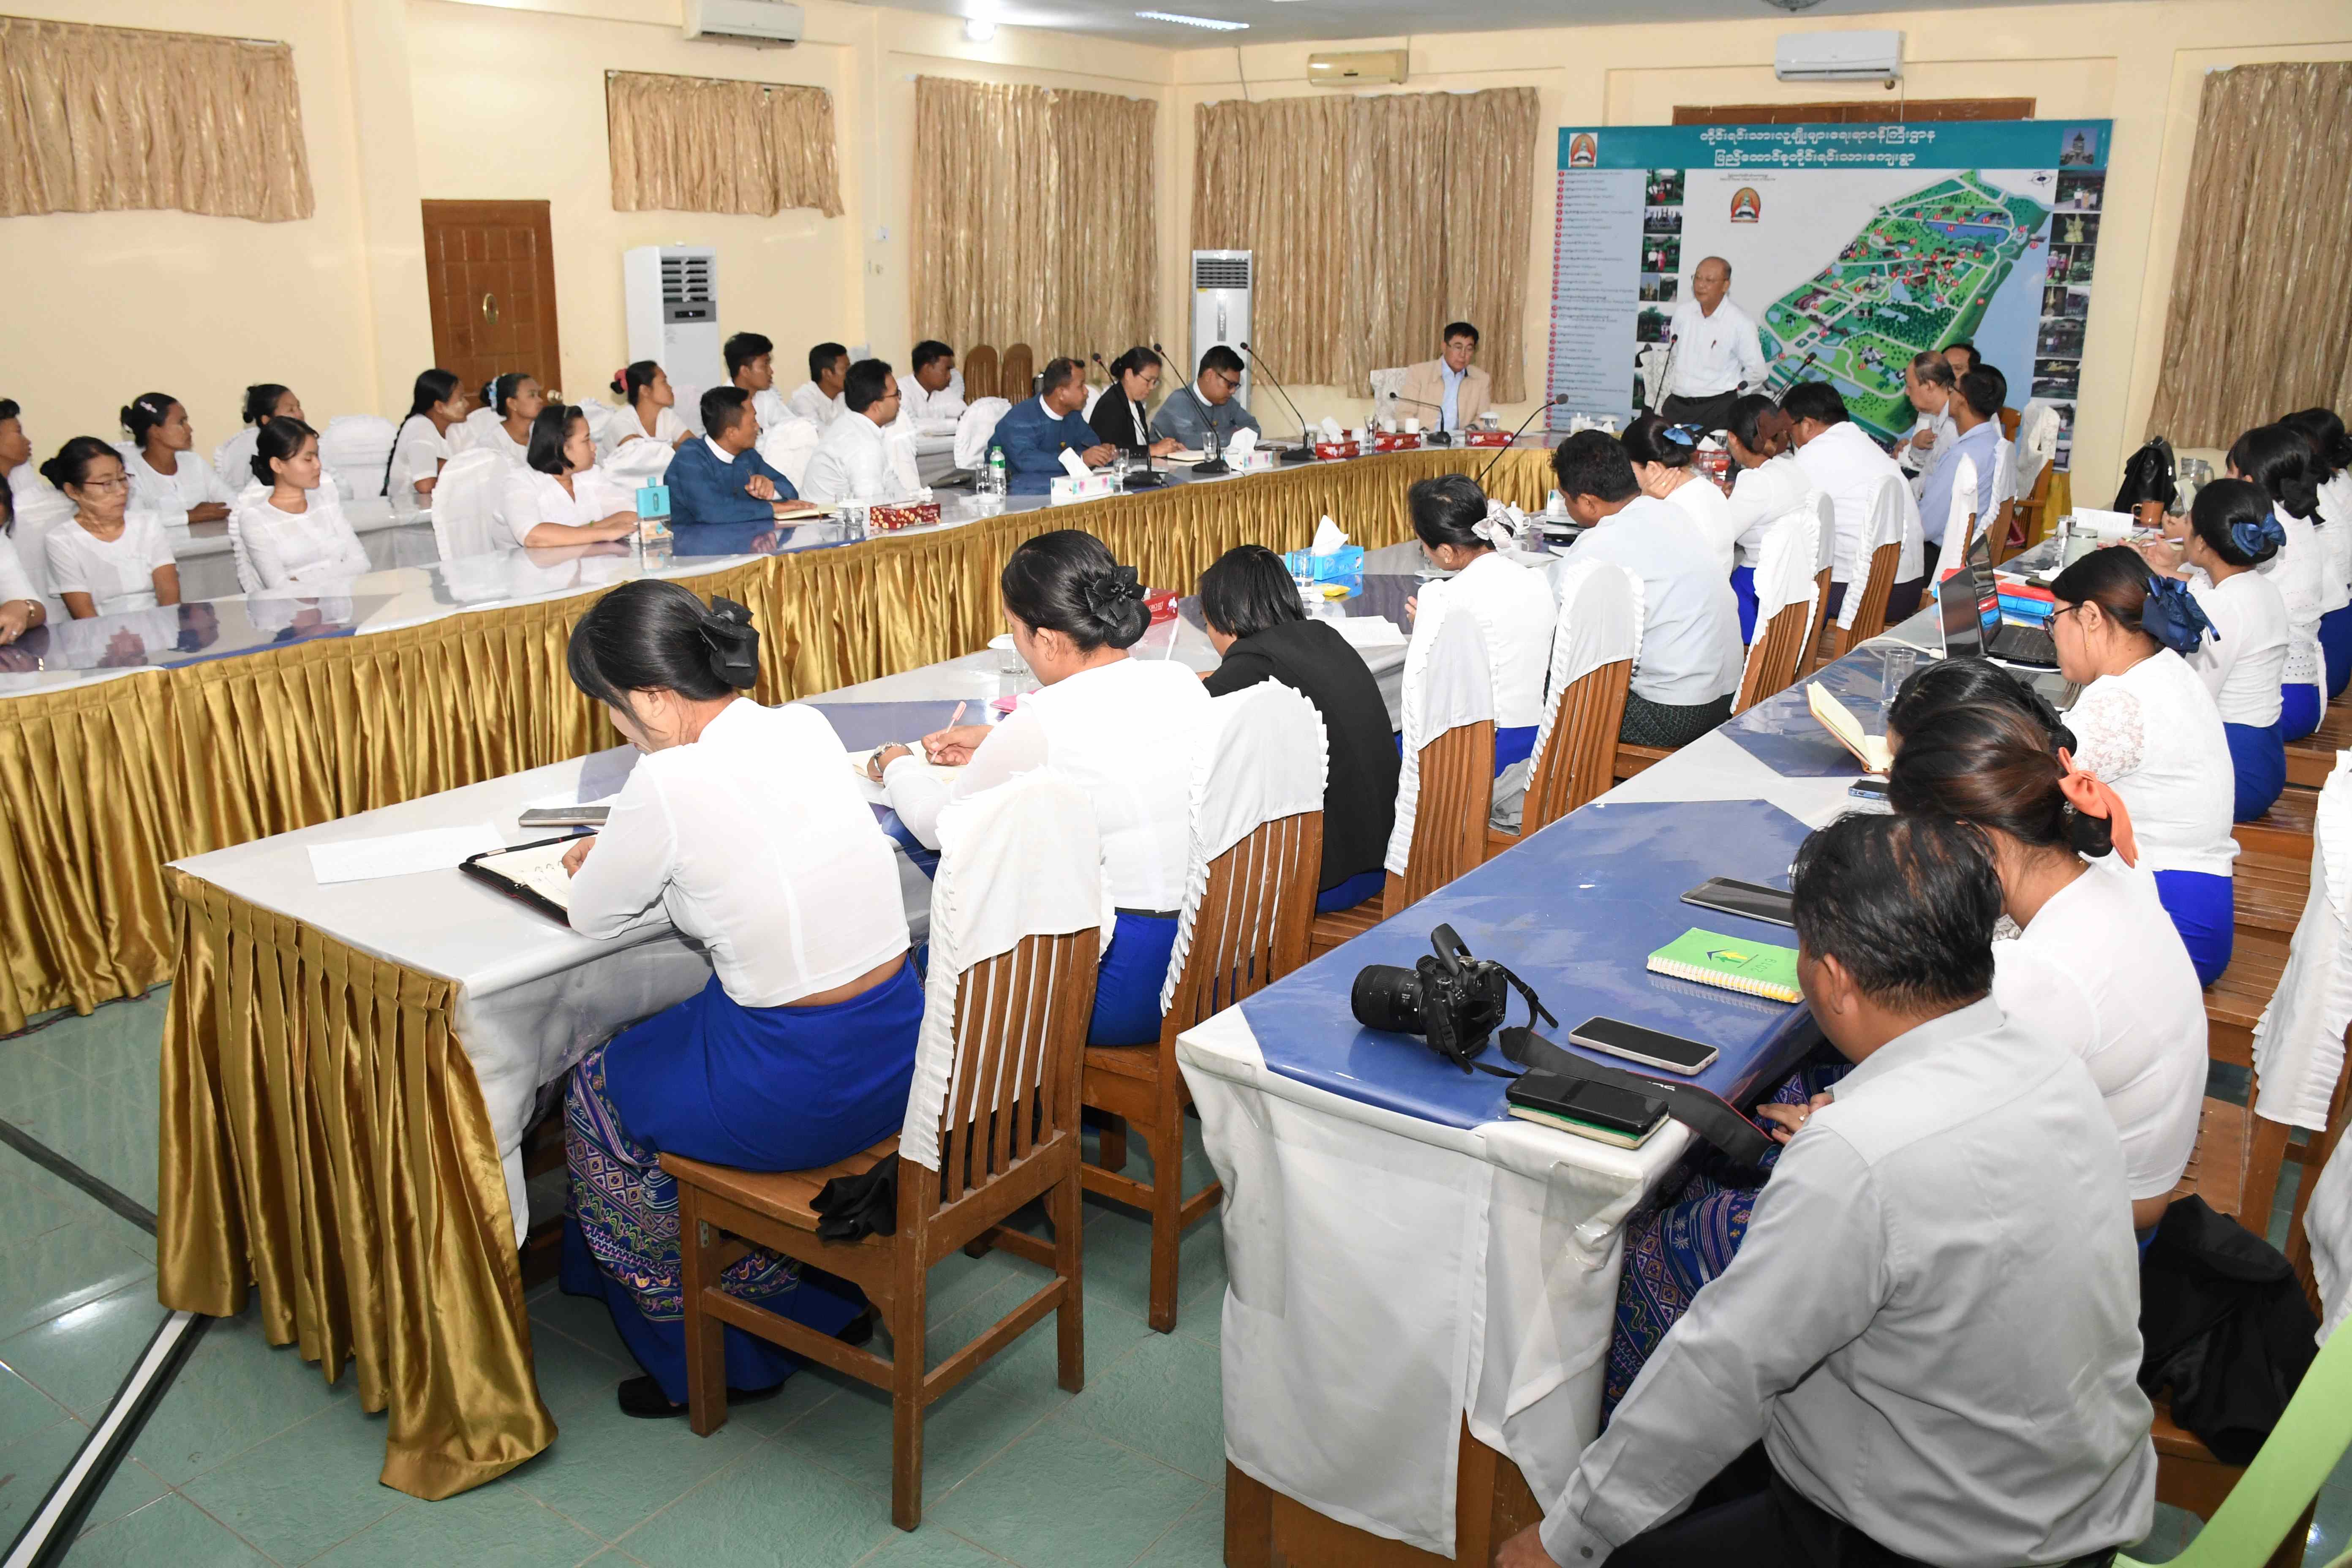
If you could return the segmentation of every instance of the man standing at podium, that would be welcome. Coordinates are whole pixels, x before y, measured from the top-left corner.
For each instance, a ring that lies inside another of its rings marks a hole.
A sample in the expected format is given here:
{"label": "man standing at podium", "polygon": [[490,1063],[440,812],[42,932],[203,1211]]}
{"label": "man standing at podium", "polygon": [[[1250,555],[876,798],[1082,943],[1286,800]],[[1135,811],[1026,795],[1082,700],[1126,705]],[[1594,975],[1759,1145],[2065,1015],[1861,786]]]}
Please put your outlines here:
{"label": "man standing at podium", "polygon": [[1730,264],[1717,256],[1701,259],[1691,279],[1691,297],[1679,304],[1672,316],[1664,401],[1658,411],[1668,420],[1712,431],[1727,427],[1732,405],[1741,395],[1762,388],[1767,372],[1755,320],[1727,298],[1731,277]]}

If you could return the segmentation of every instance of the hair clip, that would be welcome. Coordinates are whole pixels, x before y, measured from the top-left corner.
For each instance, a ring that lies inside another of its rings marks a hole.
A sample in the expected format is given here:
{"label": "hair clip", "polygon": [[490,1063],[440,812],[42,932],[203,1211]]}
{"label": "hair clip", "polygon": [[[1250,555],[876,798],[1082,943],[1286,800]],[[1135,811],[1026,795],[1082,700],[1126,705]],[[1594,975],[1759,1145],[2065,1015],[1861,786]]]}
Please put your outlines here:
{"label": "hair clip", "polygon": [[2258,560],[2264,559],[2283,549],[2286,542],[2285,531],[2273,509],[2257,521],[2242,520],[2232,524],[2230,531],[2232,542],[2242,552]]}
{"label": "hair clip", "polygon": [[1697,440],[1692,427],[1681,424],[1667,426],[1660,432],[1661,437],[1679,446],[1695,447]]}
{"label": "hair clip", "polygon": [[2181,580],[2151,572],[2141,616],[2142,628],[2166,647],[2184,657],[2193,652],[2208,636],[2219,637],[2209,617]]}

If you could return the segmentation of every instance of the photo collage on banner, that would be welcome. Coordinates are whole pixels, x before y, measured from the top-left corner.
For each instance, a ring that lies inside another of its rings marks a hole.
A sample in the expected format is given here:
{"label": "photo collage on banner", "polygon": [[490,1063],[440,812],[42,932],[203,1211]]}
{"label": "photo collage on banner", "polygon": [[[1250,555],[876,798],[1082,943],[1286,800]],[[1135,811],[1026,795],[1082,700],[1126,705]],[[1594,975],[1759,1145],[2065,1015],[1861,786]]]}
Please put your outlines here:
{"label": "photo collage on banner", "polygon": [[2031,121],[1877,124],[1564,128],[1560,132],[1549,393],[1570,399],[1549,416],[1559,432],[1576,416],[1624,417],[1657,401],[1672,350],[1671,322],[1700,260],[1721,256],[1733,268],[1729,298],[1757,321],[1772,394],[1809,378],[1834,383],[1856,422],[1887,444],[1907,433],[1916,416],[1904,393],[1903,371],[1913,356],[1967,340],[2008,379],[2011,407],[2039,399],[2056,410],[2063,429],[2057,465],[2067,467],[2110,139],[2108,121]]}

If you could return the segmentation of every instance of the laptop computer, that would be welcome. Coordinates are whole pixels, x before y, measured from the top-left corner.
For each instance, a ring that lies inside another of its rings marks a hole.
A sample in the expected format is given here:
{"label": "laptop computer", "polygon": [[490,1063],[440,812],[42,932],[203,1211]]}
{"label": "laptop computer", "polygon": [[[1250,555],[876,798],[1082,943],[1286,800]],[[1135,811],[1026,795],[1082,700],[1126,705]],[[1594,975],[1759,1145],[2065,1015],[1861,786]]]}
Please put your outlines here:
{"label": "laptop computer", "polygon": [[2000,619],[1997,584],[1990,556],[1990,539],[1980,533],[1969,549],[1965,568],[1941,585],[1938,601],[1944,645],[1947,657],[1988,657],[2003,663],[2042,670],[2056,669],[2058,662],[2053,640],[2045,629],[2005,623]]}

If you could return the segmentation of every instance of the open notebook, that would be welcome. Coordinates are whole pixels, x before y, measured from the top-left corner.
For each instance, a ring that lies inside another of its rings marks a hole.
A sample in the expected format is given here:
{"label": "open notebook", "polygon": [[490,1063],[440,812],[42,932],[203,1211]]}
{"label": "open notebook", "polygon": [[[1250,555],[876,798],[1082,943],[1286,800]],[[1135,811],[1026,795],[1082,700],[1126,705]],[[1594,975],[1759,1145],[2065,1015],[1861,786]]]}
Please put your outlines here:
{"label": "open notebook", "polygon": [[1812,716],[1854,755],[1867,772],[1883,775],[1891,770],[1891,754],[1885,736],[1867,734],[1851,710],[1817,680],[1807,688],[1808,702]]}
{"label": "open notebook", "polygon": [[[862,779],[873,784],[868,769],[869,761],[876,752],[884,748],[868,748],[847,752],[851,769]],[[928,770],[943,783],[952,784],[961,772],[961,768],[918,760],[919,765]]]}
{"label": "open notebook", "polygon": [[580,836],[572,835],[477,855],[461,863],[460,870],[559,922],[569,925],[570,878],[562,864],[563,855]]}

